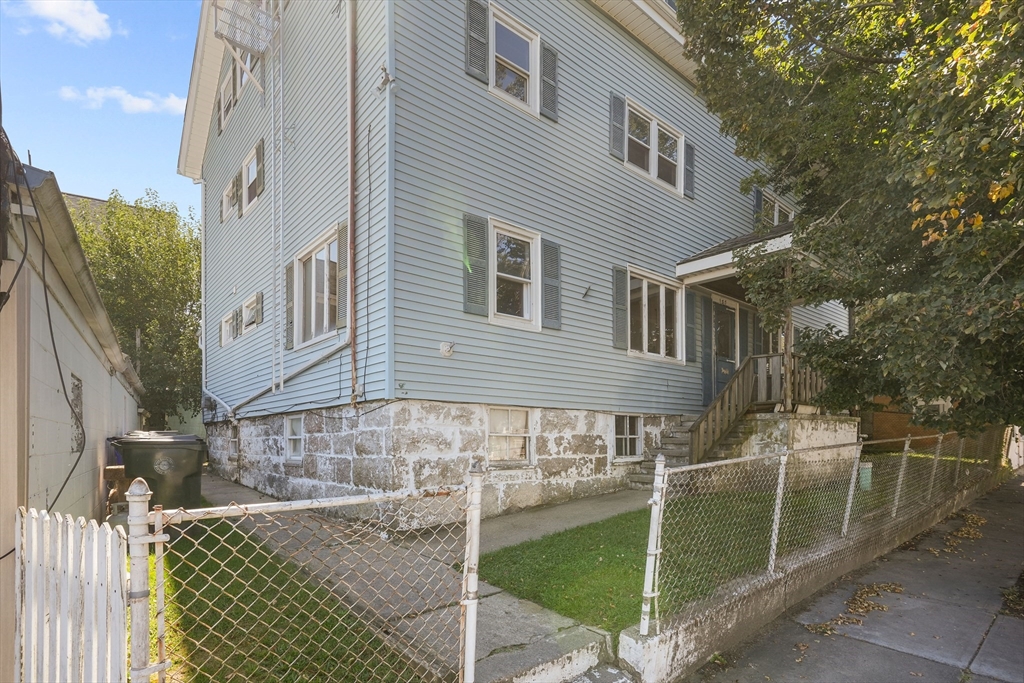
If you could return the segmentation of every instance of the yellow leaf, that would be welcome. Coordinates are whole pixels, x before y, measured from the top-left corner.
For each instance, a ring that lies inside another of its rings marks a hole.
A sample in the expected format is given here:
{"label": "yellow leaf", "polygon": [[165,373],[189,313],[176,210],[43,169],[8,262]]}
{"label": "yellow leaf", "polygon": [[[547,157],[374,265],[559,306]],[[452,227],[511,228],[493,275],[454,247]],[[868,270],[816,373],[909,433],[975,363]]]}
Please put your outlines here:
{"label": "yellow leaf", "polygon": [[981,5],[978,10],[978,16],[985,16],[991,9],[991,0],[985,0]]}
{"label": "yellow leaf", "polygon": [[926,175],[929,177],[933,176],[936,172],[936,168],[933,166],[931,166],[926,169]]}
{"label": "yellow leaf", "polygon": [[986,143],[982,144],[980,148],[982,152],[988,152],[990,148],[990,144]]}
{"label": "yellow leaf", "polygon": [[960,213],[958,209],[954,208],[949,211],[949,213],[950,217],[954,219],[958,217],[959,217]]}

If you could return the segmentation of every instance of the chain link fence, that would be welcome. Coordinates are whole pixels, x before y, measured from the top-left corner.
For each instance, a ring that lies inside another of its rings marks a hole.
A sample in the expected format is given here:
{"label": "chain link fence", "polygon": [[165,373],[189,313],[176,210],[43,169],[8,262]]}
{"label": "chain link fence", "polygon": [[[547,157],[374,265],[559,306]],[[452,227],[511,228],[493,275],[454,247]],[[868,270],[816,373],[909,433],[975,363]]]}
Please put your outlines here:
{"label": "chain link fence", "polygon": [[146,547],[149,597],[132,590],[132,680],[204,681],[462,681],[467,634],[466,606],[476,596],[467,592],[466,564],[476,567],[469,555],[471,533],[479,534],[479,508],[470,505],[472,486],[421,493],[355,497],[166,512],[157,507],[146,518],[153,534],[129,533],[130,548]]}
{"label": "chain link fence", "polygon": [[1004,445],[1004,430],[991,430],[976,438],[961,438],[955,434],[888,441],[872,441],[776,453],[656,471],[640,634],[646,635],[672,623],[688,621],[715,609],[732,597],[754,591],[793,571],[824,573],[852,558],[860,542],[870,537],[896,546],[921,520],[956,493],[999,475]]}

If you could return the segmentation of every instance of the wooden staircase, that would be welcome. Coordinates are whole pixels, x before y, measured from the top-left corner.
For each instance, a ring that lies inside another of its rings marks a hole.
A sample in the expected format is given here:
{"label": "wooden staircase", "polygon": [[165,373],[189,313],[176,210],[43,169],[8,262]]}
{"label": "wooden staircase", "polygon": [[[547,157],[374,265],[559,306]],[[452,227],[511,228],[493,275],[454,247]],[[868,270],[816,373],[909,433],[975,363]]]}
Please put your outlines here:
{"label": "wooden staircase", "polygon": [[655,457],[660,454],[665,456],[667,467],[676,467],[690,464],[690,428],[695,417],[684,417],[682,422],[667,435],[662,437],[660,447],[645,455],[645,459],[640,464],[640,472],[629,476],[630,489],[650,490],[654,480]]}

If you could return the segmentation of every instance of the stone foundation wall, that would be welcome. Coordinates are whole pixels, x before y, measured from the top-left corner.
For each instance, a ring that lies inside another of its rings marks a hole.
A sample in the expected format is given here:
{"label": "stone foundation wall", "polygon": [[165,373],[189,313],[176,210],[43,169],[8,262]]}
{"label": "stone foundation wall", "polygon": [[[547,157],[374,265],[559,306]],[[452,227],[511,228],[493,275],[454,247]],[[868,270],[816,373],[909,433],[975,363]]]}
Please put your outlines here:
{"label": "stone foundation wall", "polygon": [[[225,477],[280,499],[296,499],[404,489],[419,489],[463,484],[473,460],[487,461],[488,405],[402,400],[303,411],[303,461],[291,463],[285,458],[284,415],[239,419],[237,446],[233,443],[231,422],[207,424],[211,466]],[[628,475],[638,470],[638,461],[623,462],[614,460],[614,414],[593,411],[535,408],[531,410],[532,457],[530,465],[513,468],[488,468],[484,481],[483,516],[489,516],[628,488]],[[652,452],[680,421],[679,416],[644,415],[644,448]]]}

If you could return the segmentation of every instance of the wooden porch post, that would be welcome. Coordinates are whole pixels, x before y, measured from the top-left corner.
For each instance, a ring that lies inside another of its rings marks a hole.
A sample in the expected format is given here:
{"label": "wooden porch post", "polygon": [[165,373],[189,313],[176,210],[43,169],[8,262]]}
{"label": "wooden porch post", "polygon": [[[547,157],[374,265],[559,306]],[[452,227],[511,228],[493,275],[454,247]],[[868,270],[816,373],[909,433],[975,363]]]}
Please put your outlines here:
{"label": "wooden porch post", "polygon": [[[786,310],[786,318],[784,328],[785,343],[784,350],[784,410],[790,413],[793,409],[793,403],[794,391],[793,386],[794,378],[793,335],[792,306],[788,306]],[[792,266],[788,262],[785,269],[785,279],[790,279],[792,272]]]}

